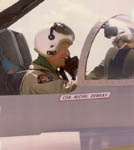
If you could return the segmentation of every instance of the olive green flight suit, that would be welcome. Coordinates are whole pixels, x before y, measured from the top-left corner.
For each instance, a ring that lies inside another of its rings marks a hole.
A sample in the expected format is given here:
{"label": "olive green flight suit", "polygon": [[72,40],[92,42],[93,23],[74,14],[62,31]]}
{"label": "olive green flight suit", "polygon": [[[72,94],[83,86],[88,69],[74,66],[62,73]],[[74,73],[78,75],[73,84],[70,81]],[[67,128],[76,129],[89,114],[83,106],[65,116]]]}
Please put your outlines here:
{"label": "olive green flight suit", "polygon": [[57,73],[48,61],[43,58],[39,56],[37,60],[36,60],[30,65],[29,69],[25,75],[22,81],[20,88],[20,94],[48,94],[63,93],[67,93],[72,91],[76,88],[76,84],[71,85],[68,87],[65,85],[67,84],[65,80],[61,79]]}

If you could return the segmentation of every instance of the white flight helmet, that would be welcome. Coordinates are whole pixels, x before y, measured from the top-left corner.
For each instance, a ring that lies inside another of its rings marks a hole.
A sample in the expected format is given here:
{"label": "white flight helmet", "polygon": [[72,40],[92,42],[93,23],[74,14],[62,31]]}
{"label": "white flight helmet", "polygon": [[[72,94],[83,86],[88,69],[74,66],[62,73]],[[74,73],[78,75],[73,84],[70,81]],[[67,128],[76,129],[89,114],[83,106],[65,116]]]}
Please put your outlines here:
{"label": "white flight helmet", "polygon": [[41,31],[35,36],[34,47],[35,51],[40,55],[46,57],[50,56],[55,55],[61,43],[64,41],[68,42],[71,45],[72,44],[75,38],[74,32],[67,26],[65,24],[61,23],[54,23],[54,25],[50,28],[45,29]]}

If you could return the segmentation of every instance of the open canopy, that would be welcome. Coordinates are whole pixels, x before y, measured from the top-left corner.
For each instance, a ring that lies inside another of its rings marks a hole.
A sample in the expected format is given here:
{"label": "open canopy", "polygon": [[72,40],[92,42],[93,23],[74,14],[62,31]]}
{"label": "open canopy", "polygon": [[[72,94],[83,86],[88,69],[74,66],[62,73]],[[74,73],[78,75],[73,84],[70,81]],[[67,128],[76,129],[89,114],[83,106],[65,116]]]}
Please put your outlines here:
{"label": "open canopy", "polygon": [[3,29],[1,28],[6,28],[8,27],[18,20],[22,17],[29,12],[38,5],[44,1],[45,0],[20,0],[18,1],[13,4],[9,4],[12,5],[6,8],[1,12],[0,13],[0,28]]}

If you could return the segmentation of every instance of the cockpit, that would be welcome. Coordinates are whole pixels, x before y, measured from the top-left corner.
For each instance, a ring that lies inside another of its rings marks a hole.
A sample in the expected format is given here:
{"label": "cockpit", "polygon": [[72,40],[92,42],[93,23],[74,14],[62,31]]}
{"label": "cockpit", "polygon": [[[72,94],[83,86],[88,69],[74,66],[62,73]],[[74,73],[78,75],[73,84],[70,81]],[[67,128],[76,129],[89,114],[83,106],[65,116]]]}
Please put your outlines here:
{"label": "cockpit", "polygon": [[90,36],[95,36],[92,38],[90,52],[89,50],[86,68],[85,75],[86,80],[102,80],[113,79],[111,80],[118,79],[133,79],[134,75],[134,56],[133,49],[134,47],[132,43],[134,43],[134,22],[131,21],[131,18],[126,15],[118,15],[108,19],[105,23],[105,21],[101,24],[100,22],[94,26],[93,30],[95,33],[90,32]]}

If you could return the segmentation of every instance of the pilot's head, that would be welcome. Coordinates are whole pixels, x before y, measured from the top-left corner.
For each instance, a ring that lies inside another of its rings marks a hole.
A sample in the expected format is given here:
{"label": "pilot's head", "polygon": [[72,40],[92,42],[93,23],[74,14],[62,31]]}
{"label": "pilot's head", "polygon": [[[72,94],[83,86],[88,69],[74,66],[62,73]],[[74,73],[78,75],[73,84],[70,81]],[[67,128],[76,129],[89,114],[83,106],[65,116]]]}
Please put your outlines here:
{"label": "pilot's head", "polygon": [[65,65],[65,61],[66,57],[70,56],[70,53],[68,49],[70,46],[71,45],[72,45],[75,38],[74,32],[73,32],[71,28],[70,28],[66,25],[62,23],[53,23],[55,24],[51,27],[43,30],[36,34],[38,35],[35,36],[34,47],[35,51],[41,56],[47,58],[52,64],[56,68],[61,67]]}
{"label": "pilot's head", "polygon": [[134,34],[120,34],[122,35],[118,35],[113,41],[113,45],[116,47],[120,48],[124,48],[126,46],[130,48],[134,48]]}

